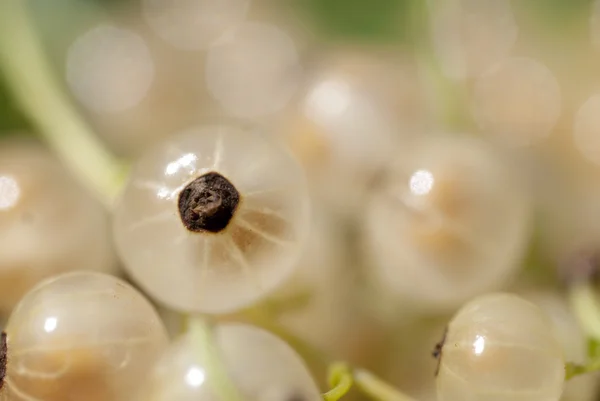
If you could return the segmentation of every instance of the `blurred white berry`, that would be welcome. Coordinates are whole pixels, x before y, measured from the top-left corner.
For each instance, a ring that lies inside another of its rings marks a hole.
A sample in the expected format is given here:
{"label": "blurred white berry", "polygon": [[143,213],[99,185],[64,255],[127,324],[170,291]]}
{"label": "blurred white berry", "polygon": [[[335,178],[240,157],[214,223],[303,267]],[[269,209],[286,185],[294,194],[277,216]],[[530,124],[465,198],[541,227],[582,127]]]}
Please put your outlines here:
{"label": "blurred white berry", "polygon": [[556,78],[546,66],[535,60],[523,57],[506,59],[493,66],[477,79],[472,97],[473,109],[474,116],[479,127],[485,134],[504,144],[511,146],[526,146],[542,140],[548,136],[554,128],[561,114],[561,91]]}
{"label": "blurred white berry", "polygon": [[292,97],[298,86],[301,70],[298,53],[292,38],[276,26],[253,22],[248,22],[227,30],[210,48],[207,55],[206,74],[206,83],[211,94],[229,114],[236,117],[253,119],[270,115],[283,109]]}
{"label": "blurred white berry", "polygon": [[509,0],[434,0],[429,2],[431,13],[431,28],[434,47],[444,72],[448,76],[455,79],[461,79],[477,76],[492,64],[506,57],[517,40],[518,29]]}
{"label": "blurred white berry", "polygon": [[68,50],[66,65],[66,80],[75,97],[85,106],[93,112],[101,114],[112,113],[117,113],[130,109],[140,103],[148,91],[154,79],[154,62],[145,41],[135,32],[109,25],[100,25],[90,30],[75,40]]}
{"label": "blurred white berry", "polygon": [[365,204],[364,236],[366,255],[372,265],[369,272],[378,288],[388,290],[403,301],[399,304],[410,305],[416,310],[451,310],[473,296],[505,285],[518,269],[530,232],[530,207],[528,195],[513,172],[504,165],[505,161],[486,144],[477,139],[458,136],[427,137],[414,147],[410,148],[391,165],[380,185]]}
{"label": "blurred white berry", "polygon": [[[156,364],[148,379],[147,385],[142,388],[138,400],[173,401],[217,401],[221,399],[215,387],[232,384],[243,399],[267,401],[321,401],[321,395],[310,373],[297,353],[283,341],[264,330],[241,324],[221,324],[214,328],[214,344],[197,344],[201,340],[188,334],[175,341],[166,351]],[[220,380],[223,373],[228,375],[230,384]],[[214,372],[223,367],[224,372]]]}
{"label": "blurred white berry", "polygon": [[40,281],[60,273],[77,270],[87,270],[111,273],[117,271],[116,259],[112,248],[108,219],[103,207],[80,187],[58,161],[46,150],[36,143],[22,140],[4,141],[0,144],[0,239],[0,311],[7,314],[24,294]]}
{"label": "blurred white berry", "polygon": [[214,41],[228,29],[242,22],[245,18],[250,5],[250,0],[142,0],[143,13],[146,20],[159,36],[176,48],[187,50],[200,50],[208,48]]}

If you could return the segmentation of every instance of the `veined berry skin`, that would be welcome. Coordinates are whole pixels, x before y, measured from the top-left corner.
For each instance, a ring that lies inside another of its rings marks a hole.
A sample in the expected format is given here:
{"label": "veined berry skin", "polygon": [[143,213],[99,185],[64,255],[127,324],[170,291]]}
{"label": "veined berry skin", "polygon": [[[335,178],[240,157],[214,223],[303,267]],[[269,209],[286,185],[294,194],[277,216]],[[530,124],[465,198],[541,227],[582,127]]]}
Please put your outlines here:
{"label": "veined berry skin", "polygon": [[565,373],[563,350],[554,333],[552,325],[548,319],[537,306],[513,294],[495,293],[476,298],[462,307],[449,324],[441,352],[436,382],[439,401],[503,401],[507,400],[528,401],[559,401],[563,390]]}

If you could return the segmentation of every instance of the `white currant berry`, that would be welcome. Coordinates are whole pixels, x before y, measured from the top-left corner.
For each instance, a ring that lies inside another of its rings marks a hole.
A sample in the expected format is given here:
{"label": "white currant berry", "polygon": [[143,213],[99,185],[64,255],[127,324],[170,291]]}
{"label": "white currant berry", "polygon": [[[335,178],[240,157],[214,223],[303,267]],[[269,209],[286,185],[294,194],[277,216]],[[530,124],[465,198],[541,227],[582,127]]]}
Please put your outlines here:
{"label": "white currant berry", "polygon": [[518,29],[509,0],[435,0],[430,2],[432,35],[434,47],[446,75],[456,80],[479,75],[494,63],[506,57],[517,40]]}
{"label": "white currant berry", "polygon": [[352,214],[362,204],[372,179],[393,153],[396,148],[396,138],[401,137],[402,129],[394,107],[399,104],[410,104],[409,100],[396,98],[389,92],[394,88],[403,94],[404,86],[389,75],[395,69],[371,56],[352,52],[342,52],[332,57],[326,58],[310,69],[297,101],[287,111],[281,120],[278,130],[305,167],[314,194],[338,213]]}
{"label": "white currant berry", "polygon": [[128,273],[155,299],[178,310],[214,313],[229,312],[245,306],[265,296],[292,273],[307,235],[309,220],[308,196],[302,170],[292,157],[270,137],[254,130],[216,124],[190,130],[147,152],[135,166],[114,215],[114,230],[117,246]]}
{"label": "white currant berry", "polygon": [[370,271],[375,283],[403,300],[402,304],[421,310],[451,310],[474,296],[504,285],[518,269],[529,236],[531,211],[528,194],[513,173],[487,144],[477,139],[455,135],[431,137],[410,148],[392,165],[366,205],[364,236],[366,253],[373,265]]}
{"label": "white currant berry", "polygon": [[166,332],[157,314],[149,302],[136,290],[118,278],[98,273],[77,272],[61,275],[43,282],[27,294],[11,314],[6,329],[8,337],[8,364],[2,392],[10,400],[79,401],[129,401],[144,380],[151,366],[167,346]]}
{"label": "white currant berry", "polygon": [[489,401],[504,400],[537,401],[559,401],[563,389],[565,373],[564,361],[562,349],[554,334],[552,324],[537,306],[513,294],[498,293],[479,297],[464,305],[450,322],[442,345],[437,380],[438,401]]}
{"label": "white currant berry", "polygon": [[43,279],[65,272],[83,269],[111,273],[117,271],[117,265],[111,242],[108,218],[102,206],[81,188],[56,159],[45,149],[34,142],[22,140],[6,140],[0,143],[0,238],[0,313],[8,313],[26,292]]}
{"label": "white currant berry", "polygon": [[[188,334],[175,341],[167,350],[156,364],[140,394],[138,400],[167,401],[219,401],[219,391],[214,387],[232,384],[243,399],[267,401],[320,401],[321,396],[315,382],[300,356],[287,344],[268,332],[251,326],[233,323],[217,325],[213,334],[214,344],[208,346],[214,347],[209,355],[206,345],[196,343],[201,340]],[[227,384],[220,380],[222,374],[226,374],[229,379]],[[223,367],[224,372],[214,372]]]}
{"label": "white currant berry", "polygon": [[554,128],[561,114],[561,91],[556,78],[546,66],[535,60],[522,57],[508,58],[494,65],[477,79],[472,99],[474,116],[478,125],[483,132],[491,137],[511,146],[527,146],[546,138]]}
{"label": "white currant berry", "polygon": [[76,40],[71,46],[67,55],[66,68],[66,80],[77,99],[91,111],[99,114],[116,113],[132,108],[142,101],[149,89],[154,79],[154,62],[147,45],[140,35],[130,30],[118,28],[110,25],[100,25],[87,32]]}
{"label": "white currant berry", "polygon": [[207,54],[206,71],[206,84],[211,94],[231,116],[243,118],[255,118],[267,116],[279,111],[287,105],[298,86],[301,70],[298,53],[293,38],[276,26],[254,22],[246,22],[228,30],[212,45]]}
{"label": "white currant berry", "polygon": [[142,6],[145,19],[160,37],[175,47],[186,50],[200,50],[208,48],[212,43],[228,29],[244,21],[250,5],[250,0],[142,0]]}

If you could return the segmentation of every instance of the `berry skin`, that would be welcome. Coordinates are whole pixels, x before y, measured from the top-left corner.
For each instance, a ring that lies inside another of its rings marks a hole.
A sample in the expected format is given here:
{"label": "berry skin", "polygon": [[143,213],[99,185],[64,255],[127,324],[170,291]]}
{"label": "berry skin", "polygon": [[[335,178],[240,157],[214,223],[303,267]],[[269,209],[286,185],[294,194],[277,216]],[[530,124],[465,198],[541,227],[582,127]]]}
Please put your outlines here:
{"label": "berry skin", "polygon": [[292,157],[269,136],[250,130],[221,124],[190,130],[149,151],[135,166],[114,215],[114,230],[117,247],[127,271],[136,282],[161,303],[177,310],[211,313],[226,313],[249,305],[270,293],[293,272],[307,236],[309,221],[308,197],[303,172]]}
{"label": "berry skin", "polygon": [[166,331],[156,312],[148,301],[136,290],[121,280],[109,275],[85,272],[78,272],[61,275],[43,282],[27,294],[11,314],[6,329],[8,336],[8,357],[7,374],[2,391],[8,399],[56,401],[129,401],[145,377],[149,368],[167,345]]}
{"label": "berry skin", "polygon": [[[236,391],[246,400],[277,401],[317,401],[322,399],[317,386],[299,355],[283,341],[266,331],[248,325],[232,323],[219,325],[214,329],[214,354],[218,357]],[[209,361],[201,345],[193,342],[199,340],[188,334],[176,340],[165,352],[160,360],[156,363],[147,383],[136,400],[169,401],[216,401],[220,399],[214,391],[214,386],[224,385],[215,380],[214,368]]]}
{"label": "berry skin", "polygon": [[506,166],[506,162],[483,141],[457,135],[425,139],[407,151],[392,164],[365,206],[364,235],[366,254],[374,264],[370,271],[375,286],[388,290],[390,296],[401,299],[398,305],[414,308],[418,312],[451,311],[472,297],[500,287],[513,277],[519,266],[529,236],[531,211],[529,197],[516,176]]}
{"label": "berry skin", "polygon": [[117,264],[111,242],[109,221],[103,207],[81,188],[51,153],[34,142],[16,139],[3,141],[0,145],[0,239],[0,313],[7,315],[25,293],[41,281],[54,275],[76,270],[83,270],[113,273],[117,271]]}
{"label": "berry skin", "polygon": [[502,400],[537,401],[559,401],[563,390],[565,370],[562,348],[554,334],[552,324],[537,306],[513,294],[495,293],[476,298],[463,306],[450,322],[441,352],[436,382],[439,401],[498,401]]}

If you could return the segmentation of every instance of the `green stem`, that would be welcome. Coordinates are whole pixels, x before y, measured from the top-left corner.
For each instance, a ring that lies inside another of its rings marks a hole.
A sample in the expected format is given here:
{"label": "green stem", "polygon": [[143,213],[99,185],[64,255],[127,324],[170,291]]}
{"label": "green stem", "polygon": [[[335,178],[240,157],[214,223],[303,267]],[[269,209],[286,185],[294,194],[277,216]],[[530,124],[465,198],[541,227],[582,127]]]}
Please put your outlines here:
{"label": "green stem", "polygon": [[332,364],[329,368],[329,384],[332,389],[322,395],[325,401],[337,401],[347,394],[353,383],[353,376],[348,366],[345,363],[339,362]]}
{"label": "green stem", "polygon": [[600,342],[600,306],[594,289],[591,283],[586,282],[574,284],[569,288],[568,296],[573,312],[578,320],[580,325],[588,337]]}
{"label": "green stem", "polygon": [[401,392],[397,389],[368,371],[363,369],[355,369],[353,375],[355,383],[362,391],[373,399],[379,401],[415,401],[413,398]]}
{"label": "green stem", "polygon": [[[373,374],[361,368],[354,368],[347,364],[340,362],[336,362],[328,366],[329,385],[333,388],[323,395],[324,401],[336,401],[346,394],[354,383],[367,395],[377,401],[416,401]],[[240,315],[234,315],[229,318],[236,320],[241,319],[260,326],[278,336],[287,342],[306,359],[310,360],[316,363],[327,365],[332,359],[323,351],[301,339],[276,322],[266,313],[258,309],[248,309]]]}
{"label": "green stem", "polygon": [[462,85],[447,78],[441,68],[429,39],[431,35],[428,29],[430,20],[428,2],[424,0],[411,0],[411,35],[413,39],[413,47],[420,73],[422,74],[421,81],[430,94],[433,119],[444,128],[452,130],[460,130],[471,127],[470,121],[464,109],[466,98]]}
{"label": "green stem", "polygon": [[204,364],[210,379],[207,383],[220,401],[243,401],[243,397],[239,392],[229,375],[216,346],[212,327],[205,321],[198,317],[188,319],[188,331],[192,338],[195,349],[199,358]]}
{"label": "green stem", "polygon": [[65,163],[83,183],[109,206],[120,189],[124,173],[123,165],[107,150],[76,111],[59,85],[43,52],[42,46],[31,23],[24,0],[0,0],[0,66],[9,87],[23,112],[32,122],[51,147],[58,153]]}

